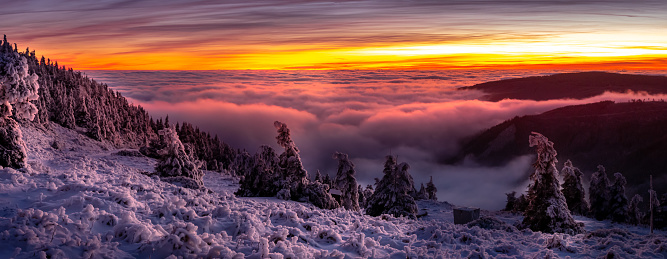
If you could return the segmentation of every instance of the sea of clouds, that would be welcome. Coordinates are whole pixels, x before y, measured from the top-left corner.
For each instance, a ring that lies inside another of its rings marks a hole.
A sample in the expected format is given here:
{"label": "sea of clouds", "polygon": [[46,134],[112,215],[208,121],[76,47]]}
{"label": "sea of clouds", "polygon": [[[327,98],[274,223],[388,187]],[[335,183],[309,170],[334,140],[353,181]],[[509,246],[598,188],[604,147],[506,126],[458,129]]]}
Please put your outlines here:
{"label": "sea of clouds", "polygon": [[497,209],[504,207],[505,193],[511,191],[524,191],[527,185],[526,174],[529,170],[534,156],[519,157],[501,167],[483,167],[470,162],[450,166],[442,161],[457,154],[461,140],[515,116],[537,114],[562,106],[608,100],[622,101],[648,97],[640,93],[610,93],[583,100],[559,100],[545,101],[505,100],[498,102],[482,101],[483,92],[465,91],[456,88],[489,81],[528,76],[553,74],[559,71],[530,70],[494,71],[271,71],[239,71],[85,71],[88,75],[120,92],[132,102],[142,106],[155,118],[169,115],[170,122],[187,121],[212,134],[216,134],[223,140],[233,146],[254,153],[260,145],[270,145],[277,149],[273,121],[278,120],[286,123],[290,128],[294,141],[300,149],[304,166],[312,175],[317,170],[335,176],[337,163],[331,156],[336,151],[348,153],[356,168],[358,182],[364,185],[373,183],[375,178],[381,178],[385,155],[397,155],[399,162],[408,162],[417,187],[432,175],[438,189],[438,198],[458,205]]}

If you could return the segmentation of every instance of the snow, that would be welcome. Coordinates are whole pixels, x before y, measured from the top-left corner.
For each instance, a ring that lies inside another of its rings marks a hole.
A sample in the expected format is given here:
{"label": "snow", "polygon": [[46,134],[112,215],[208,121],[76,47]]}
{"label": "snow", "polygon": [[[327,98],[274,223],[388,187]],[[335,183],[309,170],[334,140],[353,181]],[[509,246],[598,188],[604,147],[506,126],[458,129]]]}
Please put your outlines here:
{"label": "snow", "polygon": [[[23,258],[294,258],[542,258],[584,258],[614,255],[623,258],[664,258],[667,254],[667,239],[663,230],[651,236],[645,226],[633,226],[575,216],[576,221],[584,223],[586,233],[576,235],[543,233],[516,229],[515,225],[522,221],[522,216],[507,212],[481,211],[482,218],[467,225],[453,225],[452,204],[429,200],[417,201],[421,218],[415,219],[385,215],[374,217],[343,209],[324,210],[307,203],[260,197],[234,197],[233,192],[239,187],[237,177],[206,171],[203,179],[206,189],[189,189],[160,181],[158,177],[145,174],[152,171],[157,161],[148,157],[122,156],[110,145],[92,140],[77,132],[50,123],[50,130],[37,129],[30,126],[22,126],[28,154],[28,166],[19,170],[6,168],[0,170],[0,257]],[[55,140],[60,144],[59,150],[50,146]]]}

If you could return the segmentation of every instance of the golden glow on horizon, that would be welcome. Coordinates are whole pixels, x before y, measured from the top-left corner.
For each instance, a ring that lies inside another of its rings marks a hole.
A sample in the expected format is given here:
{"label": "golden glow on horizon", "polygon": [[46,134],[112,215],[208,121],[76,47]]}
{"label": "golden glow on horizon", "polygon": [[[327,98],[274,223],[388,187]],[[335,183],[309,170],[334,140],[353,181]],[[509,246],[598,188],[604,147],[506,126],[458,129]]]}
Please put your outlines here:
{"label": "golden glow on horizon", "polygon": [[[38,55],[44,55],[59,60],[59,64],[82,70],[203,70],[270,69],[569,69],[665,69],[667,64],[667,48],[654,47],[662,45],[655,39],[646,39],[643,46],[630,41],[605,41],[612,36],[603,35],[595,41],[575,35],[547,41],[502,42],[488,42],[474,41],[445,44],[399,44],[380,46],[360,46],[356,47],[283,45],[279,46],[233,46],[234,51],[229,52],[229,46],[199,46],[168,51],[124,49],[110,42],[80,53],[72,53],[65,49],[53,49],[49,46],[37,46]],[[73,46],[83,50],[86,46]]]}

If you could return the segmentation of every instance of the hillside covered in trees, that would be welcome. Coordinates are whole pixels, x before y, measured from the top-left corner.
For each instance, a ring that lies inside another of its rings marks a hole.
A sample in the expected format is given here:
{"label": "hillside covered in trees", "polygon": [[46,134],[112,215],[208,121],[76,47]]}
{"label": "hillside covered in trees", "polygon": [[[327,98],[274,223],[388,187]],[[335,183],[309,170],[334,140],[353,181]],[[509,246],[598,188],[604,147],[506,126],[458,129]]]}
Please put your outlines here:
{"label": "hillside covered in trees", "polygon": [[667,191],[667,176],[664,170],[667,166],[664,156],[667,152],[667,114],[667,103],[637,101],[626,103],[616,103],[610,101],[563,107],[539,114],[513,118],[478,134],[464,142],[458,157],[450,159],[448,163],[457,163],[467,157],[471,157],[480,164],[491,166],[503,165],[516,157],[532,153],[524,138],[532,132],[540,132],[552,139],[558,151],[559,169],[567,159],[578,165],[587,177],[597,170],[597,165],[604,165],[609,172],[620,172],[628,176],[629,192],[635,192],[640,189],[645,192],[650,173],[654,175],[654,185],[659,194]]}
{"label": "hillside covered in trees", "polygon": [[48,127],[48,121],[52,121],[66,128],[74,129],[96,140],[107,141],[116,147],[134,148],[145,147],[145,154],[149,156],[157,156],[155,150],[159,149],[159,142],[160,138],[157,132],[165,127],[174,126],[182,142],[187,145],[190,152],[194,152],[199,160],[203,161],[206,169],[219,171],[223,169],[229,169],[238,151],[226,144],[217,136],[212,136],[189,123],[185,122],[179,125],[170,125],[168,118],[155,120],[140,106],[131,104],[120,93],[109,88],[106,84],[98,82],[82,73],[63,66],[44,57],[39,58],[29,48],[22,52],[17,49],[15,43],[12,47],[5,37],[2,44],[11,48],[20,55],[26,58],[29,68],[29,72],[38,75],[39,93],[39,100],[33,101],[38,111],[32,123],[40,127]]}

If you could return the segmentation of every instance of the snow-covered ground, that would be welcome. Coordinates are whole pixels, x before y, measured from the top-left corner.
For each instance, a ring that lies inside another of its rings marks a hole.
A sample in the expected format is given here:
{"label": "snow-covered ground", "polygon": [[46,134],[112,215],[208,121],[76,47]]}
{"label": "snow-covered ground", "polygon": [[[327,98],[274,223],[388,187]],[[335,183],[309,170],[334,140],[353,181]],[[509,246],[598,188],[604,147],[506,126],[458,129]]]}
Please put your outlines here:
{"label": "snow-covered ground", "polygon": [[[518,230],[511,225],[522,220],[520,216],[504,212],[481,212],[486,218],[471,226],[453,224],[452,207],[448,202],[419,201],[420,214],[426,211],[428,215],[416,220],[388,216],[372,217],[342,209],[322,210],[308,204],[278,200],[274,198],[237,198],[232,193],[238,185],[233,178],[208,171],[203,179],[210,191],[199,191],[178,187],[140,173],[152,171],[155,160],[143,157],[119,156],[112,147],[92,140],[76,132],[52,124],[53,129],[48,131],[27,127],[22,128],[29,155],[29,167],[20,170],[0,169],[0,258],[164,258],[172,256],[188,258],[408,258],[487,258],[601,257],[612,253],[623,258],[667,258],[667,239],[661,230],[650,236],[646,228],[600,222],[581,217],[575,219],[586,224],[587,233],[574,236],[559,234],[545,234],[528,230]],[[59,149],[51,147],[54,140],[58,141]]]}

